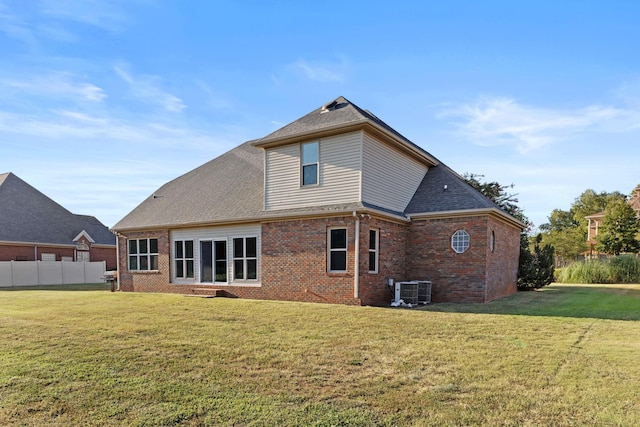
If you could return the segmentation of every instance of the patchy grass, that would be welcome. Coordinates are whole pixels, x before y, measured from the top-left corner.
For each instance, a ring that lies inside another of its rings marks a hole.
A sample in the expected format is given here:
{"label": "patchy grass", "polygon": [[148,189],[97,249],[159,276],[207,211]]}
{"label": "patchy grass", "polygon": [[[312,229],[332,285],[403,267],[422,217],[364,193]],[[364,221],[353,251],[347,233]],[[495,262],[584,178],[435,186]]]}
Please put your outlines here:
{"label": "patchy grass", "polygon": [[418,426],[441,425],[640,425],[640,285],[602,287],[554,285],[541,291],[525,292],[485,305],[438,304],[418,310],[391,309],[228,299],[203,299],[161,294],[110,293],[101,285],[71,292],[28,289],[0,291],[0,425],[291,425],[414,425]]}

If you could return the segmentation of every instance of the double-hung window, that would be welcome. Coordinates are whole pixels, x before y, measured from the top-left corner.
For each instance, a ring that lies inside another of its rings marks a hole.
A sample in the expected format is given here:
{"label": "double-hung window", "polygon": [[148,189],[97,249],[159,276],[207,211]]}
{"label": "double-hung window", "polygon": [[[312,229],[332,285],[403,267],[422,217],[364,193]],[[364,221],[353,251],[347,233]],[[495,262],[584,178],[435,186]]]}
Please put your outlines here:
{"label": "double-hung window", "polygon": [[311,142],[309,143],[305,143],[301,145],[301,182],[302,186],[317,185],[319,182],[319,142]]}
{"label": "double-hung window", "polygon": [[329,272],[346,272],[347,268],[347,228],[332,228],[328,230],[328,248],[329,252],[328,257],[328,268]]}
{"label": "double-hung window", "polygon": [[146,239],[130,239],[128,243],[129,255],[129,271],[139,271],[158,270],[158,239],[154,238],[150,238]]}
{"label": "double-hung window", "polygon": [[234,276],[234,280],[257,280],[257,238],[254,237],[233,238],[233,254]]}
{"label": "double-hung window", "polygon": [[369,232],[369,273],[378,273],[379,246],[379,230],[375,229],[370,229]]}
{"label": "double-hung window", "polygon": [[174,251],[175,278],[195,278],[194,269],[194,244],[193,240],[180,240],[176,241],[175,240]]}

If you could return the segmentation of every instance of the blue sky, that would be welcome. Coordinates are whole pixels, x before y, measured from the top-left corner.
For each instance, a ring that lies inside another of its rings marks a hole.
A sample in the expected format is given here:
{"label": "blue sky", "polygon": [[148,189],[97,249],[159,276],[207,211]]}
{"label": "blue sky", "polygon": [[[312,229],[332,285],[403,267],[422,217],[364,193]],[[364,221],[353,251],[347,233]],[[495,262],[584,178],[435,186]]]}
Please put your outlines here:
{"label": "blue sky", "polygon": [[520,206],[536,225],[543,223],[554,208],[567,209],[584,190],[631,192],[640,182],[640,1],[434,1],[398,2],[346,1],[88,0],[0,0],[0,173],[12,172],[74,213],[93,215],[110,227],[164,183],[250,139],[259,138],[341,95],[371,112],[460,173],[472,172],[503,184],[514,184]]}

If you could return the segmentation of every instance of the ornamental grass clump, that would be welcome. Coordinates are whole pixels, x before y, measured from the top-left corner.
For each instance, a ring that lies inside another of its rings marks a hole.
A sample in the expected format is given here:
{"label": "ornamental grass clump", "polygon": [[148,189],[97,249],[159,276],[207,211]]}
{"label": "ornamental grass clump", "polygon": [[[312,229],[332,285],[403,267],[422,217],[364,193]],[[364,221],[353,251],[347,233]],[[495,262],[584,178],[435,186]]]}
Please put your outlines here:
{"label": "ornamental grass clump", "polygon": [[640,283],[640,261],[635,255],[619,255],[621,256],[611,257],[604,260],[591,260],[575,262],[564,268],[559,270],[556,278],[559,283],[567,283],[600,284],[625,283]]}

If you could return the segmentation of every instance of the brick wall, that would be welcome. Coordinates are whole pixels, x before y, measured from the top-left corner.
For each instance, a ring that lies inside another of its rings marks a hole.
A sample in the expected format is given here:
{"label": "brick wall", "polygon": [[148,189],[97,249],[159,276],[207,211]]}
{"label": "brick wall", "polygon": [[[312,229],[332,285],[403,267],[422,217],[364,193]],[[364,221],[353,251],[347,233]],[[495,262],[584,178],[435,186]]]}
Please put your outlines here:
{"label": "brick wall", "polygon": [[[440,219],[416,220],[409,226],[406,249],[407,253],[407,274],[411,280],[432,280],[432,302],[484,302],[485,297],[487,217],[465,217]],[[465,230],[470,236],[470,247],[463,253],[456,253],[451,246],[451,237],[458,230]]]}
{"label": "brick wall", "polygon": [[[361,221],[360,244],[360,266],[359,295],[363,305],[386,306],[393,300],[393,290],[387,285],[390,278],[396,281],[405,280],[405,255],[406,225],[365,216]],[[379,230],[379,258],[378,273],[368,273],[369,265],[368,261],[369,251],[369,231],[372,227]]]}
{"label": "brick wall", "polygon": [[[261,286],[243,286],[200,284],[186,285],[170,283],[169,230],[127,233],[128,239],[157,238],[159,247],[159,272],[129,272],[127,268],[127,239],[120,238],[120,286],[123,291],[198,293],[201,288],[223,290],[227,295],[243,298],[369,305],[387,305],[394,298],[387,280],[429,280],[433,282],[432,297],[433,302],[485,302],[516,292],[519,230],[488,216],[419,220],[406,225],[366,216],[360,218],[360,253],[358,298],[354,298],[355,220],[352,216],[270,222],[262,224]],[[343,227],[347,229],[347,271],[343,273],[327,273],[327,230],[331,227]],[[368,273],[369,231],[372,227],[379,230],[379,273]],[[466,230],[470,236],[470,248],[458,255],[451,247],[451,236],[458,230]],[[492,230],[495,236],[494,252],[490,250],[489,244]]]}
{"label": "brick wall", "polygon": [[[508,225],[503,222],[491,217],[488,222],[487,233],[487,273],[486,278],[487,288],[485,302],[517,292],[517,281],[519,252],[520,230]],[[494,234],[494,249],[492,252],[489,244],[492,231]]]}
{"label": "brick wall", "polygon": [[[13,261],[17,260],[30,261],[42,260],[42,253],[52,253],[56,255],[56,261],[61,261],[63,257],[74,257],[74,247],[65,247],[51,246],[37,245],[37,257],[34,251],[34,245],[2,245],[0,248],[0,261]],[[115,247],[113,258],[115,262]]]}
{"label": "brick wall", "polygon": [[[421,279],[433,281],[432,294],[433,302],[483,303],[516,292],[517,271],[519,248],[519,230],[489,216],[466,217],[423,220],[416,220],[409,227],[407,241],[407,274],[410,279]],[[464,253],[456,253],[451,246],[451,237],[458,230],[465,230],[470,236],[469,248]],[[489,248],[492,230],[495,234],[494,251]]]}
{"label": "brick wall", "polygon": [[[169,234],[169,230],[155,230],[151,231],[126,233],[126,238],[121,237],[118,239],[119,249],[119,267],[118,277],[120,289],[124,291],[151,292],[180,292],[175,285],[170,284]],[[128,269],[128,241],[131,239],[142,239],[145,238],[158,238],[158,271],[152,271],[130,272]]]}
{"label": "brick wall", "polygon": [[[350,217],[312,219],[263,223],[262,228],[262,288],[253,292],[260,292],[265,299],[352,304],[360,304],[360,300],[354,299],[354,275],[355,219]],[[329,227],[343,227],[347,229],[347,273],[327,273],[327,235]]]}

